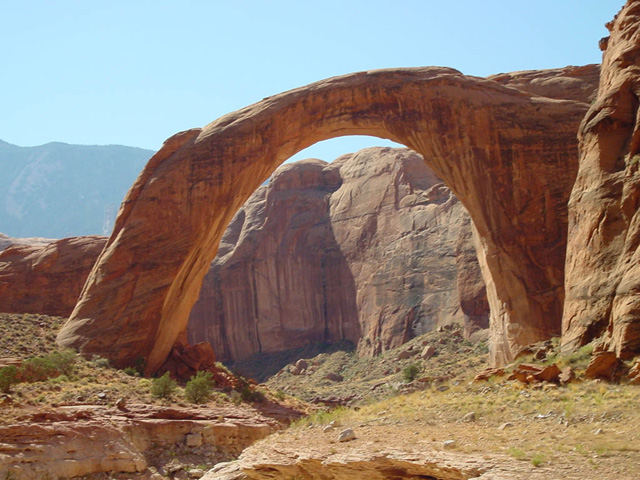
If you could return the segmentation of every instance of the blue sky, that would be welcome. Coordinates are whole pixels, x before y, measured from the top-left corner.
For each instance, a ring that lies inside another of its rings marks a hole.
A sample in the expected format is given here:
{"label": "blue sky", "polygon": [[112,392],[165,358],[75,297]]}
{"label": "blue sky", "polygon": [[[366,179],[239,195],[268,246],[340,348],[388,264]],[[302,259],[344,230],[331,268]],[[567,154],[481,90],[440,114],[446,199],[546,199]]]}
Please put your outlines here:
{"label": "blue sky", "polygon": [[[0,78],[0,139],[25,147],[56,141],[79,144],[121,144],[158,150],[164,139],[181,130],[203,126],[218,117],[273,94],[335,75],[377,68],[441,65],[456,68],[467,74],[482,76],[508,71],[557,67],[601,62],[597,41],[608,34],[604,26],[622,6],[623,0],[458,0],[450,3],[442,0],[242,1],[119,1],[0,1],[0,36],[2,67]],[[351,137],[324,142],[301,154],[330,160],[343,153],[386,142],[372,138]]]}

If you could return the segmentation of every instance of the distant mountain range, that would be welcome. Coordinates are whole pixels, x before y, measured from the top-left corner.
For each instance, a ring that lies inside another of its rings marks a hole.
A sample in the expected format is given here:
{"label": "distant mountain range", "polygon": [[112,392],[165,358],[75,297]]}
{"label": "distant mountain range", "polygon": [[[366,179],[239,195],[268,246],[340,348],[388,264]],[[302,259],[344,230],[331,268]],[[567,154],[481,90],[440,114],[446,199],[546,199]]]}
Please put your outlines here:
{"label": "distant mountain range", "polygon": [[100,234],[110,235],[114,220],[124,196],[154,152],[150,150],[116,145],[98,146],[72,145],[56,142],[34,147],[19,147],[0,140],[0,232],[13,237],[37,237],[60,238],[79,235]]}

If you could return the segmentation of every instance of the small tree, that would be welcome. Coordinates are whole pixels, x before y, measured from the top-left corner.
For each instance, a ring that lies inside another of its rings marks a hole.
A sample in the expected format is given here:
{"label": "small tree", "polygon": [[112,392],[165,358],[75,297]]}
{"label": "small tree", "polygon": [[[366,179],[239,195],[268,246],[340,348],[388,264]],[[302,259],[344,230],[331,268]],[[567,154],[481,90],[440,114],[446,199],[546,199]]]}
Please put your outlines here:
{"label": "small tree", "polygon": [[420,371],[420,367],[416,364],[412,364],[404,368],[403,372],[403,376],[404,380],[408,383],[414,381]]}
{"label": "small tree", "polygon": [[185,398],[190,402],[199,404],[206,403],[211,398],[213,387],[212,373],[207,371],[198,371],[187,383],[185,389]]}
{"label": "small tree", "polygon": [[158,398],[170,398],[174,392],[177,386],[177,384],[170,376],[169,372],[165,372],[165,374],[160,377],[153,380],[151,387],[151,391],[152,395]]}
{"label": "small tree", "polygon": [[9,393],[11,389],[12,385],[18,382],[17,377],[17,369],[15,365],[10,365],[0,369],[0,392],[5,393]]}

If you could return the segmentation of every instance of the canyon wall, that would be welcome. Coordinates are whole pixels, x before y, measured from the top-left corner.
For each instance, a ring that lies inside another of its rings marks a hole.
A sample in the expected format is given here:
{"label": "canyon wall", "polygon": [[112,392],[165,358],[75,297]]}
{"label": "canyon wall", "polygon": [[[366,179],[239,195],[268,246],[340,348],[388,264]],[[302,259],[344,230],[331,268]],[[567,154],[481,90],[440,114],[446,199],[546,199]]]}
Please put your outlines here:
{"label": "canyon wall", "polygon": [[566,298],[563,320],[563,348],[568,351],[597,339],[596,350],[614,351],[619,357],[628,358],[640,352],[640,101],[640,1],[628,1],[615,20],[607,25],[612,35],[601,40],[601,47],[604,51],[600,83],[597,97],[580,126],[580,166],[569,204],[570,217],[566,269]]}
{"label": "canyon wall", "polygon": [[[276,170],[269,184],[258,189],[236,215],[225,233],[190,317],[189,336],[191,342],[210,341],[219,360],[238,360],[259,352],[274,352],[302,346],[308,343],[348,339],[358,344],[360,353],[373,354],[399,345],[416,335],[451,322],[466,323],[469,331],[488,327],[488,304],[472,241],[470,221],[463,207],[418,154],[405,149],[372,148],[342,156],[331,164],[318,160],[308,160],[284,165]],[[467,253],[456,259],[456,250]]]}

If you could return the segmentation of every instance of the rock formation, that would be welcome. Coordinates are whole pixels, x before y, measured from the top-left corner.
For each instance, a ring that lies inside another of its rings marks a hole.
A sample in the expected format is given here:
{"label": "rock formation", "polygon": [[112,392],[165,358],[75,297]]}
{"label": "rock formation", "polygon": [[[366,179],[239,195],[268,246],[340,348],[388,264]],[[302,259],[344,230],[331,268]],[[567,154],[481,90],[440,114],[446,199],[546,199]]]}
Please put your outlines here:
{"label": "rock formation", "polygon": [[556,69],[534,70],[523,71],[492,75],[487,78],[507,86],[536,95],[552,98],[573,100],[590,103],[596,98],[601,65],[591,64],[583,66],[570,66]]}
{"label": "rock formation", "polygon": [[[468,330],[488,327],[488,304],[471,236],[470,221],[463,207],[416,153],[404,149],[370,148],[354,154],[345,155],[331,164],[318,160],[308,160],[279,166],[268,185],[260,187],[237,213],[223,237],[217,255],[204,281],[200,296],[191,313],[188,338],[193,342],[210,341],[220,360],[239,360],[258,352],[275,352],[299,347],[314,342],[348,339],[360,344],[360,352],[369,354],[400,345],[412,336],[451,322],[464,323],[469,317]],[[456,248],[465,252],[457,260]],[[461,310],[459,296],[465,300]]]}
{"label": "rock formation", "polygon": [[597,350],[614,351],[621,357],[627,357],[640,353],[640,115],[639,110],[640,84],[640,1],[628,1],[615,20],[607,25],[612,35],[600,42],[604,51],[601,76],[597,99],[588,112],[580,128],[580,166],[569,204],[570,222],[566,269],[566,300],[563,321],[563,345],[566,351],[600,338]]}
{"label": "rock formation", "polygon": [[89,277],[80,300],[58,338],[60,345],[76,347],[85,353],[105,355],[117,366],[131,364],[141,355],[147,358],[147,374],[160,368],[180,333],[186,329],[189,314],[224,231],[236,211],[269,175],[290,156],[316,142],[337,136],[364,134],[391,139],[420,153],[466,207],[478,233],[481,250],[479,255],[490,305],[494,364],[509,361],[520,347],[559,332],[562,309],[566,229],[566,205],[577,167],[576,129],[588,106],[581,102],[539,97],[483,79],[463,75],[452,69],[436,67],[360,72],[326,80],[265,99],[253,105],[220,118],[204,128],[186,131],[171,137],[151,159],[127,195],[110,238]]}
{"label": "rock formation", "polygon": [[25,239],[15,239],[15,244],[0,252],[0,312],[13,313],[39,313],[54,316],[67,317],[72,312],[91,269],[107,241],[106,237],[98,236],[68,238],[47,243]]}
{"label": "rock formation", "polygon": [[141,478],[157,478],[148,467],[157,466],[157,452],[182,451],[191,456],[213,464],[236,457],[243,449],[281,428],[277,421],[247,407],[206,407],[194,408],[164,407],[130,404],[122,410],[96,405],[59,406],[55,411],[34,409],[5,425],[0,425],[0,475],[2,479],[39,480],[50,478],[73,478],[93,474],[115,474],[126,472]]}

